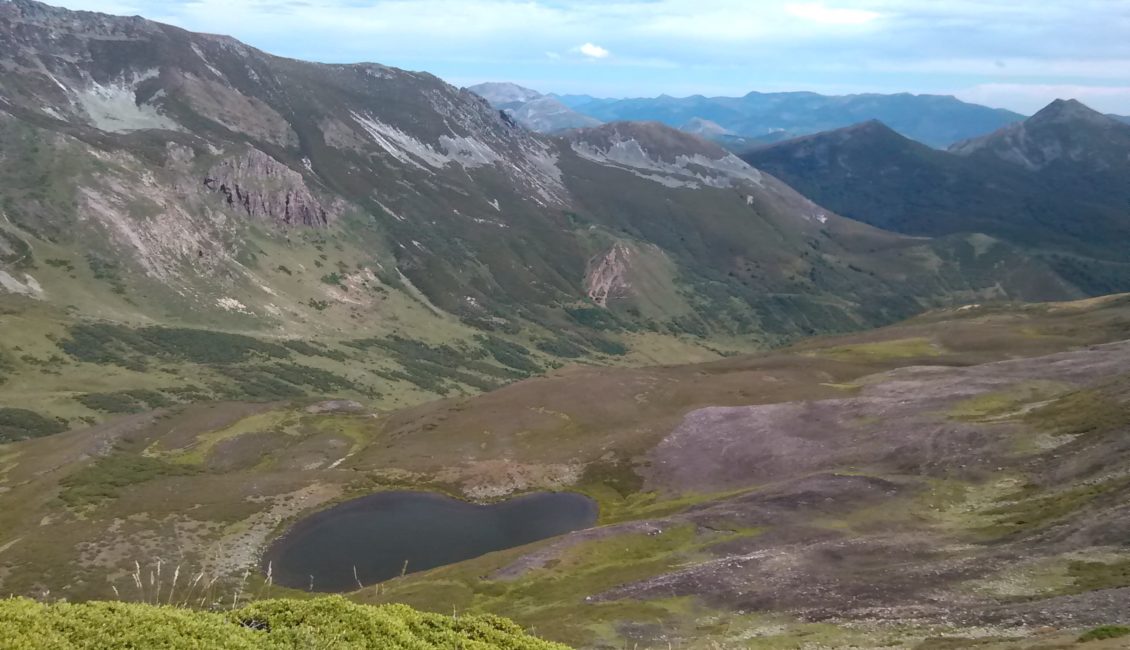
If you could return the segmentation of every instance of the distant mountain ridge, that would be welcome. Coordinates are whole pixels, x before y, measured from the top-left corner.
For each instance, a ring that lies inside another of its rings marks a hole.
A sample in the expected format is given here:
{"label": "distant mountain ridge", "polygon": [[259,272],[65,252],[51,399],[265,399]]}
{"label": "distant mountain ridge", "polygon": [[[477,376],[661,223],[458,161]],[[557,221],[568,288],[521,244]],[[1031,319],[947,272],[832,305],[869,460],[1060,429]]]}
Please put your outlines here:
{"label": "distant mountain ridge", "polygon": [[629,120],[658,121],[678,129],[696,119],[715,123],[730,134],[764,142],[772,142],[847,126],[871,119],[878,119],[905,136],[937,148],[944,148],[955,142],[985,134],[1022,119],[1020,114],[961,101],[951,96],[900,94],[867,94],[828,96],[809,92],[751,93],[741,97],[707,97],[700,95],[678,98],[665,95],[653,98],[600,99],[584,95],[564,95],[557,98],[575,110],[603,121]]}
{"label": "distant mountain ridge", "polygon": [[554,97],[512,83],[490,82],[469,87],[468,89],[486,99],[493,107],[503,111],[520,124],[536,132],[550,134],[574,128],[579,128],[600,125],[601,121],[575,111]]}
{"label": "distant mountain ridge", "polygon": [[842,214],[887,229],[910,234],[936,236],[978,232],[1036,250],[1065,277],[1089,291],[1130,290],[1130,258],[1123,243],[1130,238],[1130,127],[1072,100],[1058,100],[1028,119],[977,139],[959,143],[949,151],[939,151],[907,139],[877,120],[745,152],[742,159],[785,180],[807,195]]}

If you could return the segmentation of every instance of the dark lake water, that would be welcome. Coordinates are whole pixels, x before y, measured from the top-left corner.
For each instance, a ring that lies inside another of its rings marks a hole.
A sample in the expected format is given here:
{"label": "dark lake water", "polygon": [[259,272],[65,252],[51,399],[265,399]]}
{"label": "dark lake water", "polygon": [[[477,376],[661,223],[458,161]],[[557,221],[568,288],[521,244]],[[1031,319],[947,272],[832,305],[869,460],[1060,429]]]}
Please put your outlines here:
{"label": "dark lake water", "polygon": [[383,492],[350,501],[300,520],[266,552],[264,566],[270,561],[275,584],[309,590],[312,578],[314,591],[345,591],[357,589],[358,579],[364,586],[401,575],[406,560],[409,573],[449,564],[588,527],[595,523],[598,512],[596,503],[583,495],[572,493],[534,493],[491,505],[476,505],[429,492]]}

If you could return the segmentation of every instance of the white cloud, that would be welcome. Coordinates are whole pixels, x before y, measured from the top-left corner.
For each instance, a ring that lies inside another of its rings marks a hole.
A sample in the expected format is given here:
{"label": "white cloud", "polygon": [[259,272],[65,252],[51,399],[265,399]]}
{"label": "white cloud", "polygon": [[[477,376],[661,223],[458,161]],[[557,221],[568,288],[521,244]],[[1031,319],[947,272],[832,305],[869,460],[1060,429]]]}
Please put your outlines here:
{"label": "white cloud", "polygon": [[787,4],[784,9],[790,14],[798,18],[822,24],[837,25],[862,25],[873,21],[881,17],[881,13],[863,9],[829,7],[821,3],[806,3],[802,4]]}
{"label": "white cloud", "polygon": [[574,49],[585,56],[596,59],[600,59],[607,58],[610,54],[609,50],[590,42],[587,42]]}

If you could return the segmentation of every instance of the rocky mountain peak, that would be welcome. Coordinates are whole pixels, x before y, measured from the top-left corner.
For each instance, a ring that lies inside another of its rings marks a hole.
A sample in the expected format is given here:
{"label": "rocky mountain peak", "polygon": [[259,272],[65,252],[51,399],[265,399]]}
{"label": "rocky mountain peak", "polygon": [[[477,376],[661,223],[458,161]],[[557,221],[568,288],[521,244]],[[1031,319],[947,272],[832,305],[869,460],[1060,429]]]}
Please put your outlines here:
{"label": "rocky mountain peak", "polygon": [[544,97],[542,93],[513,83],[505,82],[488,82],[468,87],[470,91],[484,98],[493,106],[500,108],[510,105],[526,103]]}
{"label": "rocky mountain peak", "polygon": [[601,124],[599,120],[580,113],[567,106],[556,97],[510,83],[499,83],[493,82],[472,86],[467,90],[483,98],[493,107],[501,111],[516,123],[538,133],[557,133],[568,129],[594,126]]}
{"label": "rocky mountain peak", "polygon": [[1107,116],[1092,109],[1076,99],[1056,99],[1026,121],[1030,127],[1041,124],[1080,121],[1090,122],[1094,124],[1107,124],[1114,121]]}
{"label": "rocky mountain peak", "polygon": [[1130,126],[1093,110],[1077,100],[1057,99],[1030,118],[1003,128],[989,135],[955,144],[949,151],[961,155],[989,155],[1034,170],[1043,169],[1058,161],[1069,161],[1097,171],[1127,166],[1130,159]]}
{"label": "rocky mountain peak", "polygon": [[28,27],[55,29],[65,32],[82,32],[107,35],[115,33],[122,34],[156,31],[158,24],[137,16],[127,17],[88,11],[74,11],[31,0],[0,0],[0,29],[10,29],[19,24]]}
{"label": "rocky mountain peak", "polygon": [[880,120],[876,119],[872,119],[845,128],[845,130],[860,133],[893,133],[895,132]]}

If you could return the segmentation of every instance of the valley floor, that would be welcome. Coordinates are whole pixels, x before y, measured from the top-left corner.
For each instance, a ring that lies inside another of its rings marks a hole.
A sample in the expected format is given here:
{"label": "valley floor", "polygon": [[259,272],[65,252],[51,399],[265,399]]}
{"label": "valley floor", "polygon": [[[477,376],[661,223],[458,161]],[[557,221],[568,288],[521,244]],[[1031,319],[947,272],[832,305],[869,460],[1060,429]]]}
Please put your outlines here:
{"label": "valley floor", "polygon": [[[47,599],[140,598],[132,573],[159,583],[176,570],[214,582],[216,593],[249,598],[308,595],[270,585],[258,569],[265,546],[299,517],[349,498],[386,489],[427,489],[484,502],[531,490],[575,490],[595,498],[602,508],[598,527],[366,587],[347,596],[363,603],[401,602],[438,613],[489,612],[512,618],[540,637],[582,647],[737,647],[1068,648],[1090,627],[1130,623],[1130,511],[1130,409],[1130,298],[1117,296],[1078,303],[973,308],[937,313],[864,334],[808,340],[785,350],[688,366],[568,369],[472,397],[451,398],[384,414],[350,401],[205,402],[123,416],[95,426],[0,447],[0,591]],[[1086,648],[1115,648],[1126,639],[1088,641]]]}

